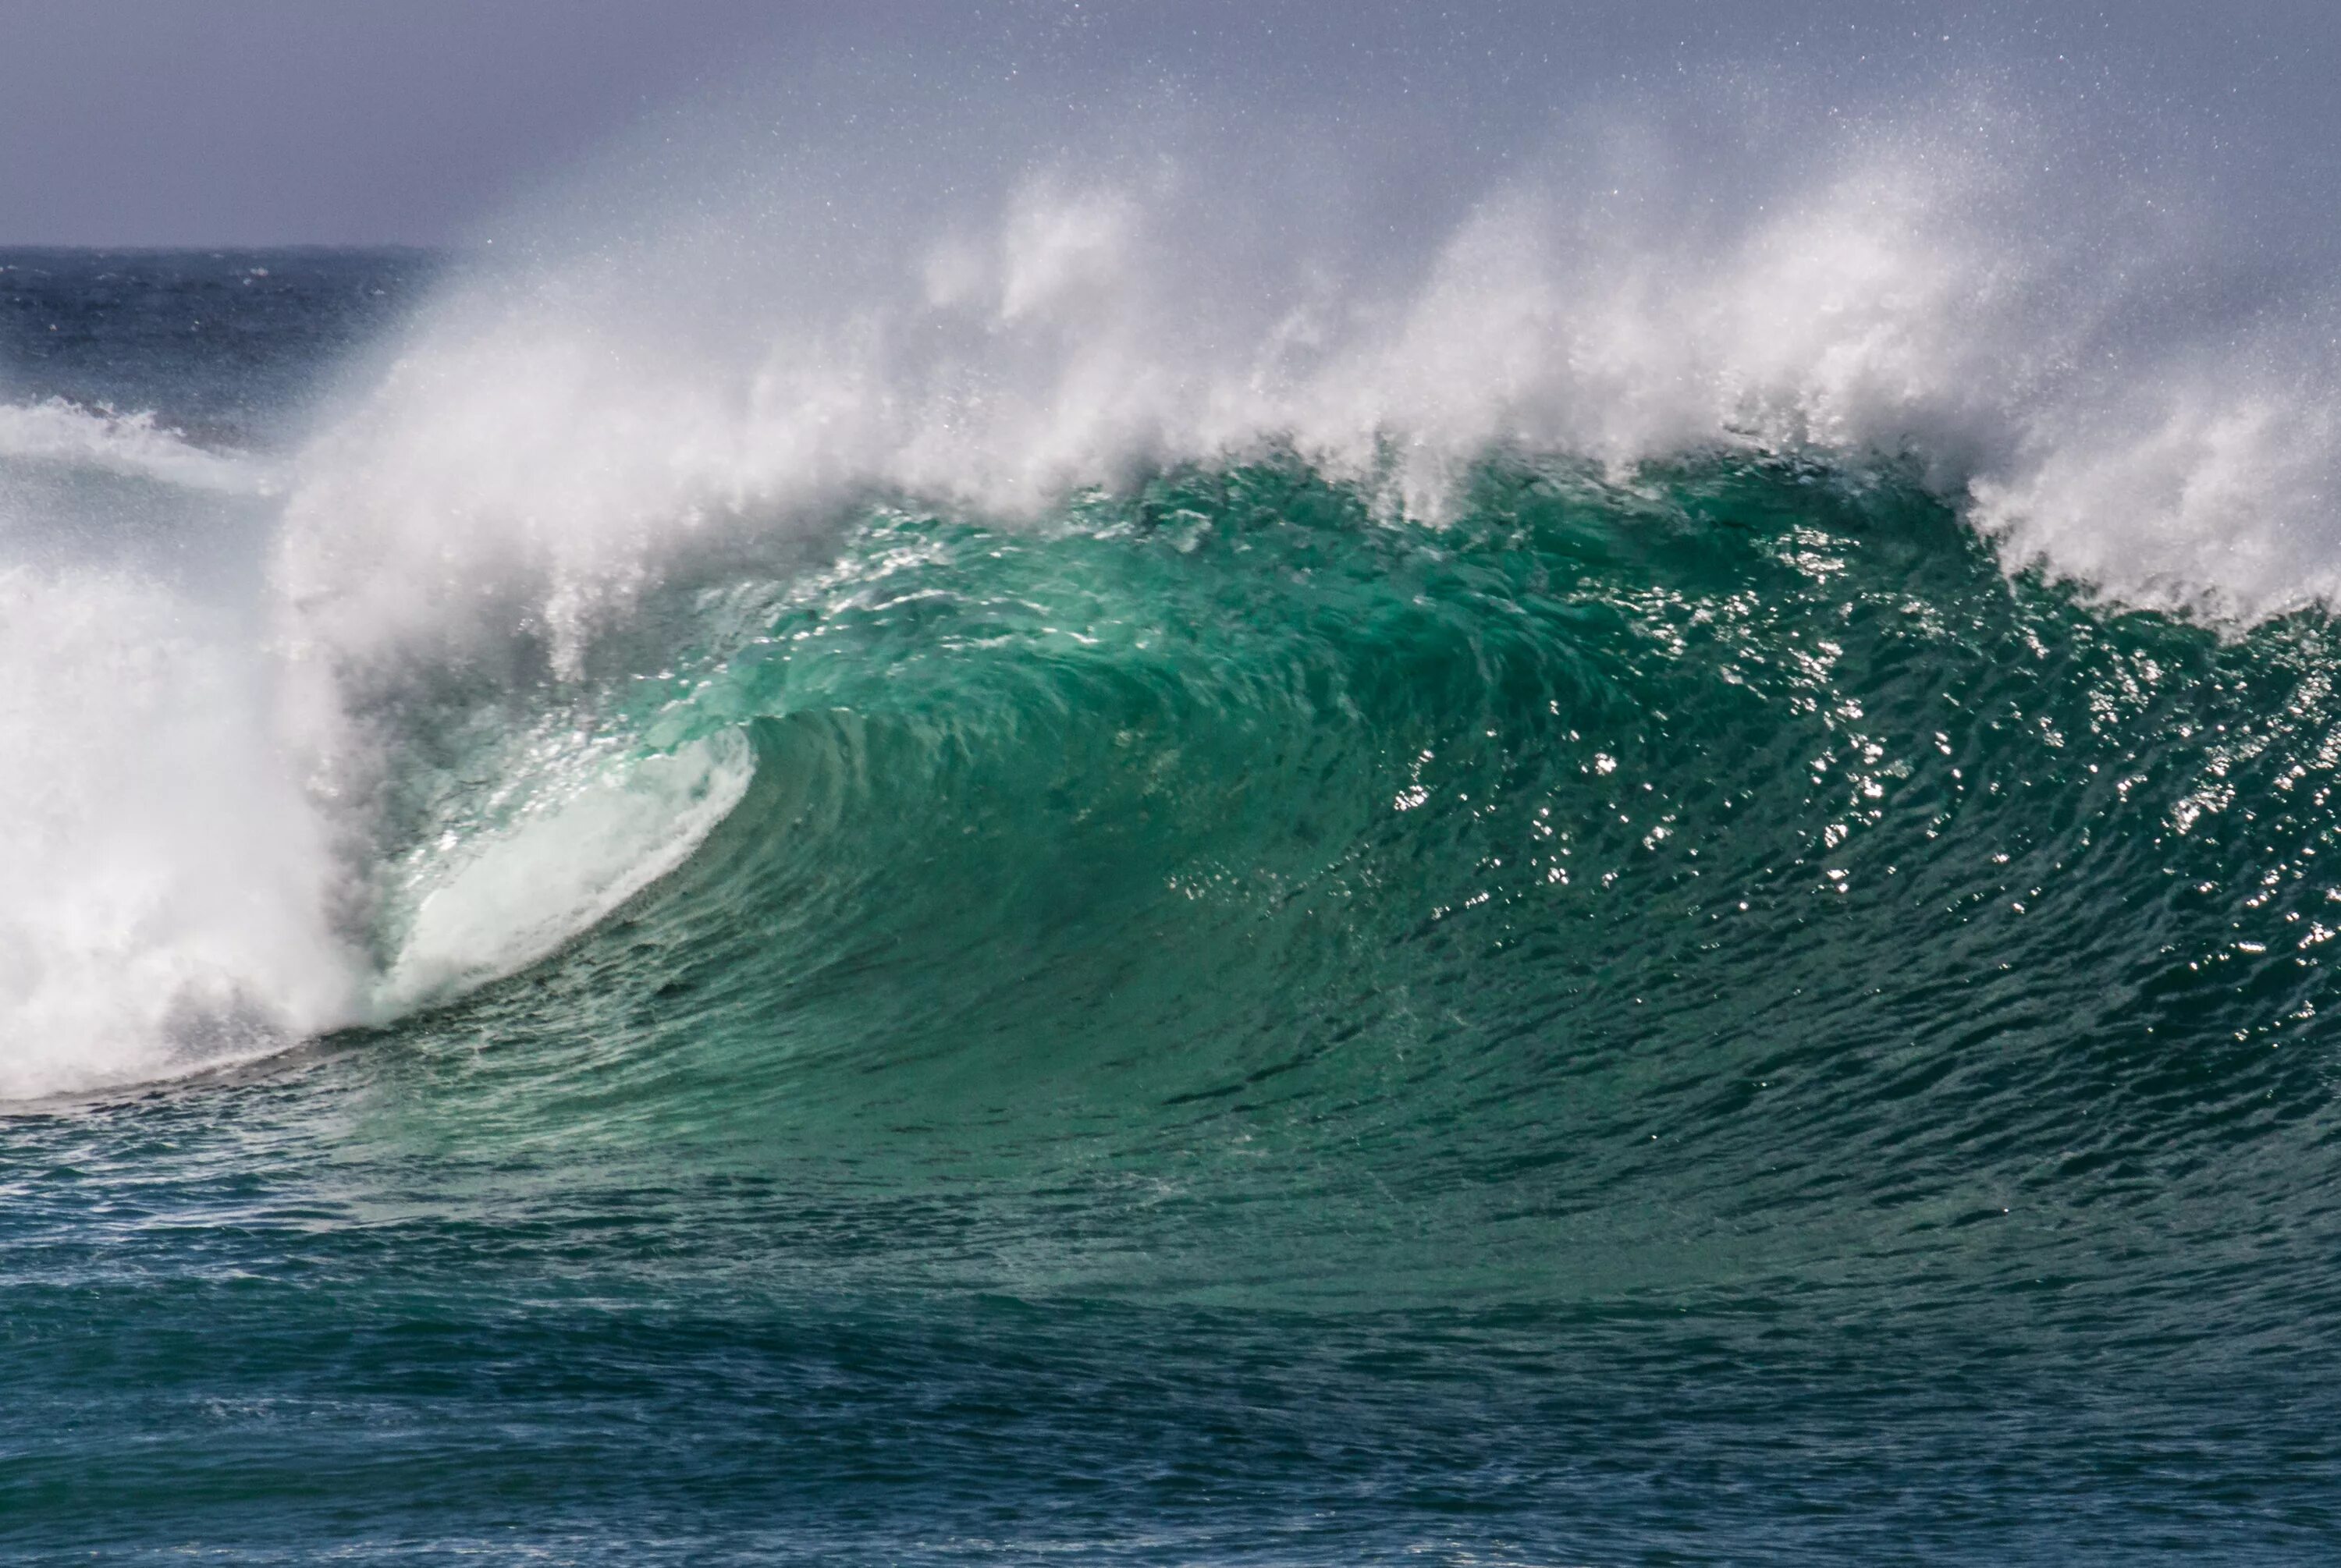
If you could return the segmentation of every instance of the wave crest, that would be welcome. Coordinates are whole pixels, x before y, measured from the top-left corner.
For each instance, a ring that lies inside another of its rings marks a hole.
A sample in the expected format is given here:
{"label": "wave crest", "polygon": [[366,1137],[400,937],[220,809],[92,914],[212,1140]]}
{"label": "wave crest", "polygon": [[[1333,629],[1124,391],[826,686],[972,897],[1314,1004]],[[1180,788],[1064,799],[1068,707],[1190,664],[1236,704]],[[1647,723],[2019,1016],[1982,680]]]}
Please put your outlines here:
{"label": "wave crest", "polygon": [[526,615],[564,676],[680,552],[821,513],[874,489],[994,517],[1037,516],[1067,492],[1170,465],[1293,451],[1330,475],[1374,486],[1387,512],[1440,521],[1478,460],[1503,446],[1593,457],[1611,471],[1712,447],[1811,452],[1840,465],[1913,460],[2022,563],[2087,581],[2114,597],[2257,619],[2333,599],[2341,547],[2327,500],[2341,483],[2340,352],[2301,323],[2332,319],[2326,293],[2279,275],[2181,180],[2104,179],[2075,196],[2078,154],[2040,118],[1973,94],[1886,114],[1750,128],[1748,154],[1719,164],[1647,104],[1527,147],[1462,191],[1422,191],[1428,220],[1401,233],[1354,194],[1390,183],[1373,150],[1328,153],[1320,128],[1251,119],[1249,137],[1160,104],[1122,119],[1092,113],[1008,130],[880,122],[852,155],[690,175],[615,226],[581,212],[550,219],[528,262],[474,279],[424,323],[387,376],[312,453],[291,501],[281,576],[311,627],[352,659],[463,632],[466,602]]}

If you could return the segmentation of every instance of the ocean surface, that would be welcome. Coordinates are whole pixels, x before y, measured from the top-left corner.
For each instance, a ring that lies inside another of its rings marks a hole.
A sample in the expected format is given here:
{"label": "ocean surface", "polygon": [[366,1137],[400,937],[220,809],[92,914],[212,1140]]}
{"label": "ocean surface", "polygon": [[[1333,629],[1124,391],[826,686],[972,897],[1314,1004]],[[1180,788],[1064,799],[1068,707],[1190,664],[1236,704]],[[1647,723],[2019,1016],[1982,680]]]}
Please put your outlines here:
{"label": "ocean surface", "polygon": [[1348,304],[1139,263],[1179,190],[1058,174],[1020,184],[873,285],[850,243],[736,276],[766,241],[642,239],[494,270],[426,253],[0,253],[0,1560],[115,1563],[2319,1563],[2341,1553],[2341,696],[2326,489],[2339,450],[2314,359],[2204,357],[2240,340],[2204,269],[2073,318],[2074,275],[1873,170],[1706,245],[1717,265],[1612,275],[1517,187]]}

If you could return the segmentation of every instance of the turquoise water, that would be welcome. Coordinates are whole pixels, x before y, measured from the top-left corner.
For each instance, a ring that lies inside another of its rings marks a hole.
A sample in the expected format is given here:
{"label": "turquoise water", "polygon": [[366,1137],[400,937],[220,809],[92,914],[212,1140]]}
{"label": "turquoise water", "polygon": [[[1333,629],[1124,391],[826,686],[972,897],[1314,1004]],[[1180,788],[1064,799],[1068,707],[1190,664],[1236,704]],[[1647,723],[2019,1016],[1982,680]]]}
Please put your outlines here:
{"label": "turquoise water", "polygon": [[[185,1079],[21,1103],[0,1122],[0,1549],[25,1560],[1187,1563],[2323,1560],[2336,1534],[2341,1143],[2329,941],[2341,926],[2336,633],[2316,613],[2225,634],[2006,571],[1967,518],[1903,466],[1718,451],[1617,471],[1526,450],[1483,459],[1446,522],[1405,521],[1290,453],[1160,471],[1013,521],[881,492],[682,560],[560,681],[538,634],[370,690],[399,739],[369,848],[380,953],[412,945],[448,841],[553,844],[540,866],[576,862],[577,792],[721,816],[662,876],[503,978],[448,978],[404,1016]],[[315,363],[357,292],[327,289],[283,358]]]}

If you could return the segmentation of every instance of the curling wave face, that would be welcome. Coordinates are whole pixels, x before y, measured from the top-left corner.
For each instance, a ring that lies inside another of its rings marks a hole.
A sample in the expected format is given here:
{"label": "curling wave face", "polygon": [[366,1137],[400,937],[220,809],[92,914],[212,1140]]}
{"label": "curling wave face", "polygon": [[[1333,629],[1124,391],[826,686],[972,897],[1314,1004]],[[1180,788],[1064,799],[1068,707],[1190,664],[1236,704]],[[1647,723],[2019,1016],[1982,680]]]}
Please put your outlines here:
{"label": "curling wave face", "polygon": [[[686,865],[533,976],[403,1031],[482,1150],[557,1140],[569,1156],[839,1163],[871,1183],[870,1154],[921,1126],[926,1180],[1022,1196],[1163,1183],[1156,1203],[1093,1196],[1115,1215],[1102,1252],[1016,1226],[996,1241],[1022,1287],[1340,1291],[1387,1304],[1414,1290],[1564,1299],[1822,1267],[1843,1283],[1893,1281],[1938,1236],[1990,1219],[2004,1228],[1956,1249],[1977,1289],[2005,1268],[2110,1282],[2118,1247],[2265,1215],[2226,1238],[2266,1265],[2231,1307],[2274,1323],[2325,1268],[2296,1245],[2331,1205],[2328,941],[2341,926],[2341,895],[2320,868],[2341,827],[2341,730],[2323,620],[2289,621],[2232,641],[2152,613],[2107,617],[2034,578],[2010,583],[1970,530],[1914,479],[1727,457],[1646,471],[1623,487],[1579,464],[1485,467],[1440,527],[1377,523],[1370,496],[1294,462],[1186,472],[1012,530],[888,506],[856,514],[825,573],[663,590],[645,608],[677,637],[662,670],[603,687],[602,722],[654,758],[744,735],[754,777]],[[949,1269],[908,1243],[876,1266]],[[2217,1166],[2185,1200],[2159,1174]]]}
{"label": "curling wave face", "polygon": [[[2050,128],[1980,93],[1884,115],[1766,125],[1762,164],[1701,163],[1692,140],[1559,131],[1431,198],[1421,223],[1396,232],[1372,199],[1382,145],[1345,148],[1249,107],[1234,128],[1187,100],[1017,127],[876,110],[829,143],[639,207],[616,233],[544,241],[450,286],[287,466],[203,450],[144,417],[35,400],[4,411],[0,461],[43,491],[20,514],[75,520],[131,491],[267,519],[264,562],[153,589],[192,602],[201,656],[154,655],[175,672],[218,659],[259,736],[223,746],[217,771],[294,868],[264,881],[290,964],[204,962],[208,980],[159,982],[126,1048],[117,1022],[59,1035],[21,1091],[132,1078],[186,1055],[164,1036],[292,1038],[389,1017],[543,958],[682,862],[748,787],[747,740],[717,732],[642,749],[608,693],[662,681],[694,636],[679,596],[815,572],[875,500],[1007,530],[1058,527],[1083,496],[1131,496],[1153,475],[1292,468],[1389,530],[1467,528],[1485,474],[1567,469],[1632,497],[1684,464],[1807,464],[1848,484],[1878,471],[1953,508],[2014,568],[2035,568],[2109,600],[2249,625],[2323,604],[2332,592],[2330,356],[2296,329],[2326,310],[2162,188],[2114,181],[2080,203],[2062,192]],[[115,913],[119,944],[184,954],[169,922]],[[164,885],[218,886],[214,868],[144,857]]]}

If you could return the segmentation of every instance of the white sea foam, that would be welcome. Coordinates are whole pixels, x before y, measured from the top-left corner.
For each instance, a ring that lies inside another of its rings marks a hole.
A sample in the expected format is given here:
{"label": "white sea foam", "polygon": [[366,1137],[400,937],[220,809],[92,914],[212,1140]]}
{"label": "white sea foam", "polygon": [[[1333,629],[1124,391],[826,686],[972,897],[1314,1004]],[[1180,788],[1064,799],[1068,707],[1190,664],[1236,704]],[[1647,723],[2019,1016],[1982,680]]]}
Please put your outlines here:
{"label": "white sea foam", "polygon": [[[316,773],[311,719],[261,600],[255,624],[244,514],[267,498],[238,458],[205,454],[159,431],[154,421],[24,404],[0,459],[0,1101],[102,1090],[244,1061],[348,1024],[380,1022],[534,960],[677,865],[733,805],[750,773],[744,741],[720,737],[673,757],[632,759],[610,746],[537,758],[498,789],[511,810],[451,843],[412,849],[388,878],[366,859],[376,845],[365,809]],[[126,498],[105,480],[127,474],[164,488]]]}
{"label": "white sea foam", "polygon": [[[249,629],[155,579],[120,568],[0,568],[0,1102],[103,1089],[263,1057],[334,1027],[385,1020],[535,961],[680,864],[735,805],[753,769],[742,738],[722,734],[672,755],[633,759],[608,746],[542,756],[502,782],[503,817],[409,851],[386,882],[349,858],[363,832],[303,775],[280,706],[282,666]],[[374,960],[351,918],[396,939]],[[382,907],[352,908],[353,895],[380,893]]]}
{"label": "white sea foam", "polygon": [[331,863],[321,829],[274,735],[254,649],[164,585],[117,571],[0,570],[0,1099],[159,1077],[266,1051],[350,1017],[354,968],[322,918]]}

